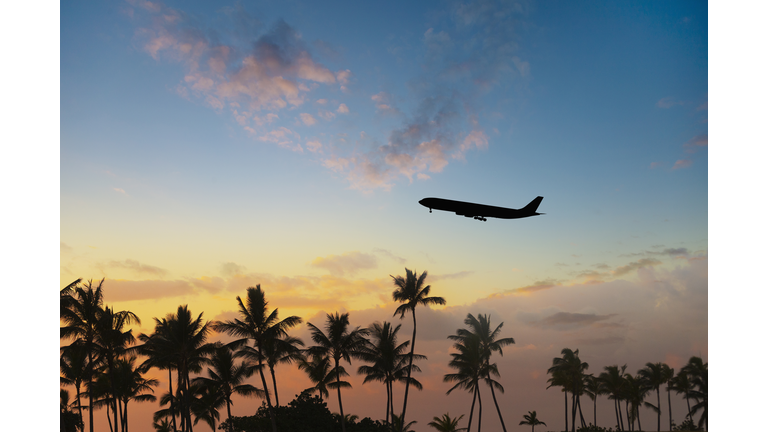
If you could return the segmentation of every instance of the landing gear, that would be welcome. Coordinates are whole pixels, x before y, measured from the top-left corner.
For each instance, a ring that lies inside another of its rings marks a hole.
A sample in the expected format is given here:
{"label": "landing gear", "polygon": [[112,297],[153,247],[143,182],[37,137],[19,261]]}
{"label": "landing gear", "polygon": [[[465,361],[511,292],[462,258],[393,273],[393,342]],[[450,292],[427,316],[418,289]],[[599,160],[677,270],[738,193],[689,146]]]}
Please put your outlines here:
{"label": "landing gear", "polygon": [[486,221],[488,220],[484,217],[479,216],[475,216],[474,219],[482,221]]}
{"label": "landing gear", "polygon": [[431,207],[429,212],[432,213],[432,210]]}

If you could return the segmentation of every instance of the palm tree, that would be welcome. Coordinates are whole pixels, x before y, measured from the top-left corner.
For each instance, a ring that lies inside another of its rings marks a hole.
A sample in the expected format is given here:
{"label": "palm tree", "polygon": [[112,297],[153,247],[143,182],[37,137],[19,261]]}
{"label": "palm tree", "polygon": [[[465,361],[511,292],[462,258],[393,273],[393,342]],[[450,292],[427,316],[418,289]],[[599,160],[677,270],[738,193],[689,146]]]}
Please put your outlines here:
{"label": "palm tree", "polygon": [[581,412],[579,396],[583,393],[584,387],[584,372],[588,369],[589,365],[585,362],[581,362],[578,355],[580,350],[573,351],[568,348],[564,348],[561,352],[563,358],[553,358],[553,365],[548,371],[548,373],[553,373],[558,370],[562,372],[563,383],[572,394],[572,431],[575,431],[576,412],[578,408],[582,426],[586,426]]}
{"label": "palm tree", "polygon": [[417,421],[413,421],[406,423],[408,424],[403,424],[402,417],[400,416],[394,415],[392,423],[394,431],[413,432],[412,429],[410,429],[413,424],[417,423]]}
{"label": "palm tree", "polygon": [[[343,406],[341,396],[341,373],[339,364],[342,359],[351,365],[351,357],[359,357],[361,349],[367,342],[363,336],[368,335],[368,330],[357,327],[349,332],[349,313],[339,315],[337,311],[334,315],[327,314],[326,330],[327,334],[312,324],[308,323],[312,339],[317,345],[308,348],[310,355],[333,358],[336,377],[336,387],[341,418],[344,418]],[[342,432],[346,430],[344,421],[342,423]]]}
{"label": "palm tree", "polygon": [[107,372],[109,375],[113,399],[116,405],[115,409],[113,413],[115,426],[118,424],[118,413],[121,418],[120,423],[122,426],[122,401],[118,395],[117,391],[116,362],[120,357],[128,352],[129,346],[134,344],[135,340],[131,330],[124,330],[125,326],[134,323],[141,324],[139,318],[133,312],[127,311],[123,311],[115,312],[112,308],[105,306],[99,318],[96,329],[95,340],[101,358],[106,362]]}
{"label": "palm tree", "polygon": [[191,410],[195,417],[194,426],[201,420],[205,421],[211,428],[213,432],[216,432],[216,421],[220,419],[219,408],[226,404],[226,400],[223,393],[215,385],[202,385],[193,381],[190,387],[191,401]]}
{"label": "palm tree", "polygon": [[638,371],[637,375],[645,379],[652,389],[655,389],[657,394],[657,405],[646,404],[648,407],[657,412],[657,431],[660,431],[661,414],[660,397],[660,386],[665,383],[668,379],[664,369],[665,364],[660,362],[656,363],[647,362],[644,369]]}
{"label": "palm tree", "polygon": [[670,367],[664,363],[662,363],[662,372],[664,376],[664,380],[667,384],[667,389],[666,387],[668,397],[669,419],[669,430],[671,431],[673,427],[671,404],[671,382],[674,376],[674,369]]}
{"label": "palm tree", "polygon": [[83,423],[83,419],[81,399],[81,387],[83,384],[83,380],[87,378],[88,359],[86,350],[82,344],[75,344],[62,348],[62,352],[60,360],[61,384],[74,385],[76,391],[75,395],[80,423]]}
{"label": "palm tree", "polygon": [[525,420],[521,421],[519,425],[532,425],[532,432],[536,431],[535,430],[535,425],[542,425],[546,426],[546,423],[542,422],[537,418],[536,411],[529,411],[528,414],[523,416]]}
{"label": "palm tree", "polygon": [[[624,375],[625,385],[624,390],[627,403],[629,408],[628,415],[628,422],[630,425],[630,430],[634,430],[634,421],[637,420],[638,424],[638,430],[642,430],[639,413],[639,407],[642,405],[646,395],[652,388],[648,382],[642,377],[634,377],[628,373]],[[646,406],[650,408],[657,408],[653,405],[646,402]]]}
{"label": "palm tree", "polygon": [[594,425],[597,426],[596,417],[596,401],[598,396],[605,393],[603,386],[601,382],[598,378],[591,374],[585,376],[585,386],[584,391],[593,401],[594,412],[593,415]]}
{"label": "palm tree", "polygon": [[607,394],[609,399],[614,400],[614,404],[616,415],[617,426],[619,426],[621,430],[624,430],[620,407],[620,401],[623,400],[625,381],[623,377],[627,365],[623,365],[620,369],[618,365],[608,366],[604,368],[605,372],[601,373],[598,379],[601,381]]}
{"label": "palm tree", "polygon": [[82,431],[84,426],[82,420],[82,416],[70,410],[69,393],[66,389],[60,389],[60,432],[73,432]]}
{"label": "palm tree", "polygon": [[233,427],[231,416],[232,394],[238,394],[244,396],[248,396],[263,395],[264,391],[257,388],[249,384],[242,383],[253,374],[255,369],[251,365],[245,362],[235,365],[232,352],[229,346],[219,344],[211,359],[211,367],[207,368],[208,377],[197,377],[191,382],[207,390],[207,391],[220,394],[226,404],[227,412],[227,418],[231,427]]}
{"label": "palm tree", "polygon": [[166,318],[162,319],[154,318],[155,322],[155,328],[152,335],[140,334],[137,339],[145,343],[137,347],[137,351],[147,357],[140,367],[145,372],[154,367],[161,370],[168,369],[168,381],[169,385],[168,398],[166,403],[170,403],[170,407],[167,412],[171,420],[173,430],[176,431],[176,426],[177,400],[174,395],[173,386],[173,369],[176,368],[176,355],[171,344],[166,342],[172,340],[170,333],[170,326]]}
{"label": "palm tree", "polygon": [[431,286],[424,286],[424,282],[427,276],[426,270],[418,278],[415,273],[406,268],[406,277],[398,276],[392,276],[395,286],[397,287],[393,293],[393,300],[404,304],[398,307],[393,315],[400,315],[401,320],[409,310],[413,318],[413,333],[411,341],[411,347],[404,398],[403,409],[401,417],[404,423],[406,414],[408,394],[412,369],[416,335],[416,323],[415,310],[418,305],[428,306],[431,305],[445,305],[446,301],[441,297],[429,297]]}
{"label": "palm tree", "polygon": [[266,357],[266,362],[271,374],[275,397],[275,405],[280,406],[275,372],[274,369],[277,364],[291,364],[296,361],[300,360],[303,356],[302,351],[298,346],[304,346],[304,342],[297,338],[289,336],[280,338],[269,339],[265,341],[264,350]]}
{"label": "palm tree", "polygon": [[477,399],[479,404],[478,423],[478,431],[480,431],[482,415],[482,403],[479,390],[479,381],[487,375],[484,364],[479,338],[475,335],[468,335],[464,337],[457,337],[453,347],[457,352],[451,354],[452,359],[449,363],[450,367],[457,370],[457,373],[446,374],[443,379],[444,382],[455,382],[456,384],[445,393],[449,394],[455,389],[460,388],[472,392],[473,396],[468,423],[467,432],[471,429],[475,400]]}
{"label": "palm tree", "polygon": [[141,368],[134,367],[137,357],[133,356],[126,359],[120,359],[116,362],[114,375],[116,379],[114,387],[117,391],[116,395],[122,402],[122,409],[121,414],[122,420],[121,425],[124,432],[128,432],[128,403],[132,400],[138,402],[155,402],[156,396],[144,393],[149,392],[155,392],[152,388],[159,384],[158,379],[147,379],[143,377]]}
{"label": "palm tree", "polygon": [[249,339],[253,342],[253,348],[245,345],[238,354],[258,362],[258,369],[265,394],[272,425],[273,432],[277,432],[276,420],[263,369],[264,362],[267,357],[266,352],[266,346],[270,341],[287,337],[287,330],[301,323],[302,319],[297,316],[292,316],[280,321],[277,308],[268,314],[268,302],[259,284],[258,285],[247,289],[246,304],[238,295],[237,300],[239,308],[240,318],[230,321],[213,323],[213,329],[218,332],[223,332],[233,336],[243,338],[238,342],[246,344]]}
{"label": "palm tree", "polygon": [[[306,358],[299,360],[298,369],[305,371],[310,379],[315,385],[307,390],[317,390],[319,396],[322,402],[324,396],[327,397],[329,396],[328,388],[332,388],[333,382],[336,378],[336,373],[332,370],[330,357],[325,356],[310,356],[311,361],[307,361]],[[345,381],[339,381],[340,387],[351,388],[351,385]],[[349,374],[340,367],[340,376],[349,376]]]}
{"label": "palm tree", "polygon": [[60,337],[65,340],[72,339],[87,353],[88,360],[85,373],[87,380],[86,387],[88,391],[89,421],[89,430],[93,432],[93,396],[90,391],[96,367],[95,357],[97,349],[95,341],[98,323],[102,313],[103,295],[102,290],[103,278],[95,288],[90,279],[85,286],[74,283],[65,288],[67,292],[63,296],[70,295],[74,300],[63,300],[64,309],[61,314],[61,320],[64,324],[60,331]]}
{"label": "palm tree", "polygon": [[564,394],[564,404],[565,431],[569,430],[568,429],[568,388],[569,380],[564,371],[559,369],[554,369],[550,368],[547,373],[553,376],[546,381],[551,384],[546,388],[548,389],[552,387],[562,387],[562,391]]}
{"label": "palm tree", "polygon": [[456,418],[452,418],[449,413],[445,413],[441,418],[435,416],[431,422],[427,424],[440,432],[456,432],[468,429],[466,428],[458,428],[458,423],[464,416],[463,414]]}
{"label": "palm tree", "polygon": [[[363,384],[373,381],[384,382],[387,393],[387,405],[385,413],[385,423],[389,424],[390,413],[394,414],[393,399],[393,382],[398,381],[408,381],[406,369],[409,356],[403,352],[408,348],[409,340],[397,345],[397,332],[401,329],[401,324],[393,329],[391,324],[386,321],[382,324],[377,322],[369,326],[368,330],[371,337],[368,343],[363,346],[359,355],[362,360],[372,364],[358,367],[358,373],[366,375]],[[410,382],[421,391],[423,385],[411,377]],[[426,360],[426,356],[420,355],[414,355],[416,359]],[[419,371],[417,366],[413,365],[414,370]]]}
{"label": "palm tree", "polygon": [[490,317],[487,315],[479,314],[477,319],[472,314],[468,314],[464,322],[470,329],[459,329],[456,336],[448,336],[449,339],[456,340],[470,336],[477,337],[479,340],[481,355],[484,369],[486,373],[484,379],[491,389],[493,400],[502,425],[502,429],[506,432],[506,428],[503,419],[495,394],[494,388],[499,389],[503,394],[504,390],[501,385],[490,377],[490,375],[500,376],[495,364],[490,364],[490,358],[494,351],[503,356],[502,347],[515,343],[514,338],[507,338],[497,339],[504,322],[500,323],[494,330],[491,330]]}
{"label": "palm tree", "polygon": [[159,331],[153,334],[154,341],[151,343],[164,345],[171,357],[165,360],[164,351],[159,351],[162,356],[159,360],[160,364],[167,360],[167,364],[177,368],[177,397],[173,399],[178,401],[182,431],[192,431],[192,414],[191,409],[192,397],[190,387],[190,374],[200,372],[203,364],[208,362],[207,358],[215,349],[215,345],[207,343],[207,338],[211,330],[210,323],[203,323],[202,312],[194,319],[186,304],[178,307],[176,314],[170,314],[162,321],[156,320],[160,325]]}
{"label": "palm tree", "polygon": [[690,383],[693,388],[689,393],[697,402],[692,408],[690,412],[691,420],[696,412],[701,410],[702,414],[697,424],[700,429],[704,425],[708,431],[708,363],[704,363],[700,357],[695,356],[690,358],[688,363],[683,367],[681,371],[689,376]]}
{"label": "palm tree", "polygon": [[690,401],[691,393],[694,389],[689,376],[688,373],[682,370],[671,380],[671,388],[676,391],[677,394],[684,393],[687,404],[688,412],[685,418],[690,418],[692,417]]}

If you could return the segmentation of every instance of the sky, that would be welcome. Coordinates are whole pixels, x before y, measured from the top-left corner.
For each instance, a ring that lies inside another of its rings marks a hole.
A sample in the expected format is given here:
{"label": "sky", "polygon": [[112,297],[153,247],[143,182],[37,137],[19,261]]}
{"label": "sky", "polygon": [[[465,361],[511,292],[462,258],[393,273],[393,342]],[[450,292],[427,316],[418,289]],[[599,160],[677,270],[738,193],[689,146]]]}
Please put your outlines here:
{"label": "sky", "polygon": [[[467,314],[490,314],[493,325],[504,323],[502,335],[517,341],[496,359],[505,391],[499,398],[509,431],[532,409],[552,428],[562,427],[562,394],[547,387],[547,368],[563,348],[577,349],[596,375],[606,366],[627,364],[633,374],[647,362],[665,362],[677,370],[693,355],[708,361],[709,162],[708,11],[705,2],[386,2],[131,2],[68,2],[60,6],[59,113],[59,286],[80,278],[104,281],[106,304],[135,313],[143,320],[133,331],[151,333],[154,317],[163,317],[183,303],[209,321],[235,318],[236,298],[259,283],[282,318],[295,314],[320,327],[327,313],[348,312],[353,327],[385,320],[396,323],[392,276],[427,271],[433,294],[447,299],[446,307],[418,310],[417,351],[428,356],[418,377],[426,389],[409,393],[409,418],[420,432],[434,416],[468,414],[471,394],[458,392],[445,396],[450,344],[446,337],[462,326]],[[420,198],[438,197],[518,208],[541,195],[540,216],[523,219],[479,221],[421,207]],[[380,419],[385,391],[353,375],[353,390],[343,392],[344,411]],[[278,369],[282,400],[311,385],[304,374],[288,366]],[[150,432],[154,403],[130,407],[132,430]],[[598,423],[614,426],[609,400],[598,400]],[[260,401],[238,399],[232,414],[250,415]],[[486,408],[483,423],[488,431],[502,430],[491,410]],[[673,418],[682,422],[685,402],[673,396]],[[399,338],[406,341],[413,327],[405,319]],[[292,333],[310,343],[306,325]],[[647,409],[640,414],[649,425],[656,417]]]}

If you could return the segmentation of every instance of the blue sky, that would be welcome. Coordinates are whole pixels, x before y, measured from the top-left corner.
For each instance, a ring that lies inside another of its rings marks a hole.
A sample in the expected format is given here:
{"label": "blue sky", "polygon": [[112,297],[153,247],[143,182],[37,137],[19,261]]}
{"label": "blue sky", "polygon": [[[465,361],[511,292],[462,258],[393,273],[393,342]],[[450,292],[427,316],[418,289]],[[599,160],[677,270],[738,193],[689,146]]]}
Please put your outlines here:
{"label": "blue sky", "polygon": [[[638,365],[707,353],[708,325],[683,330],[657,350],[638,342],[661,338],[662,333],[637,336],[647,322],[624,300],[604,296],[617,286],[628,287],[631,298],[671,328],[681,323],[655,308],[683,286],[691,290],[677,300],[707,303],[709,240],[709,65],[708,14],[706,2],[593,2],[549,3],[435,2],[373,4],[293,2],[230,3],[134,2],[62,4],[60,22],[60,285],[79,277],[107,280],[115,306],[134,310],[147,322],[185,302],[211,319],[227,316],[246,287],[261,282],[276,305],[311,319],[338,307],[364,319],[390,307],[390,277],[406,268],[429,271],[433,286],[449,300],[448,328],[459,327],[464,314],[486,309],[503,320],[521,346],[537,345],[514,358],[540,396],[541,412],[558,412],[560,402],[540,388],[535,367],[574,340],[585,340],[590,329],[542,330],[541,323],[558,312],[612,317],[627,330],[601,338],[612,343],[585,342],[582,353],[594,353],[596,366],[627,362],[628,353],[648,353]],[[545,197],[539,210],[547,215],[518,221],[490,220],[484,223],[422,208],[416,201],[431,195],[518,208],[538,195]],[[706,324],[706,308],[682,313]],[[297,293],[318,306],[289,302]],[[535,337],[552,342],[548,348],[532,342]],[[583,298],[580,290],[589,288],[595,297]],[[444,350],[435,340],[434,355]],[[341,292],[350,297],[334,304]]]}

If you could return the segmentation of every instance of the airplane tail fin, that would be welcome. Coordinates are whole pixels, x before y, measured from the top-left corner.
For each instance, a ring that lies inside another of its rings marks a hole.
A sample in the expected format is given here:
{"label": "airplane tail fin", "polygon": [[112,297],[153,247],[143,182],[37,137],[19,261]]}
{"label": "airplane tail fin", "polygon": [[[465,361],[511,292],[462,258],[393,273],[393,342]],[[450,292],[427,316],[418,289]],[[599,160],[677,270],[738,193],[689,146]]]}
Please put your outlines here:
{"label": "airplane tail fin", "polygon": [[543,199],[543,196],[539,196],[534,199],[522,209],[520,210],[525,212],[529,212],[533,214],[544,214],[542,213],[536,213],[536,211],[538,207]]}

